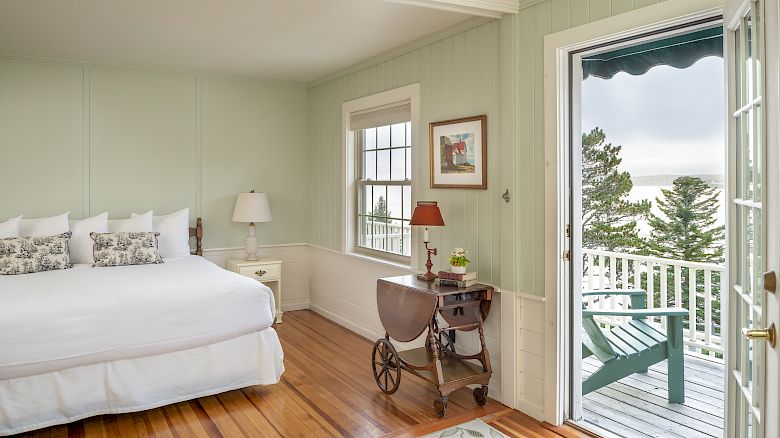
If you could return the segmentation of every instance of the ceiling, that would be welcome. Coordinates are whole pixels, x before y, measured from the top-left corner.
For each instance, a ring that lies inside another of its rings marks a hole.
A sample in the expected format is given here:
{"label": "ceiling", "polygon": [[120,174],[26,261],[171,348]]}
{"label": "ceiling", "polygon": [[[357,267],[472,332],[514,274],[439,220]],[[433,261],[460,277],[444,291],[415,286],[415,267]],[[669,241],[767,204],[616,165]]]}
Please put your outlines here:
{"label": "ceiling", "polygon": [[0,5],[0,54],[7,55],[61,59],[91,63],[122,65],[237,75],[248,75],[268,79],[310,81],[469,18],[465,14],[377,0],[13,0],[1,0]]}

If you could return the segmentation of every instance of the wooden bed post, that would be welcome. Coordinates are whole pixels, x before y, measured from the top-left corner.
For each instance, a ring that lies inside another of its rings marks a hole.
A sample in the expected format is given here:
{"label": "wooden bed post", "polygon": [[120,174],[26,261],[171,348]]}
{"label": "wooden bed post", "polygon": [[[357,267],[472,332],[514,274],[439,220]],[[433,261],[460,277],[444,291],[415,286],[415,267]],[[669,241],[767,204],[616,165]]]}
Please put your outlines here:
{"label": "wooden bed post", "polygon": [[202,244],[203,231],[202,222],[202,218],[196,218],[196,228],[189,228],[189,237],[196,237],[196,248],[193,254],[196,255],[201,256],[203,255]]}

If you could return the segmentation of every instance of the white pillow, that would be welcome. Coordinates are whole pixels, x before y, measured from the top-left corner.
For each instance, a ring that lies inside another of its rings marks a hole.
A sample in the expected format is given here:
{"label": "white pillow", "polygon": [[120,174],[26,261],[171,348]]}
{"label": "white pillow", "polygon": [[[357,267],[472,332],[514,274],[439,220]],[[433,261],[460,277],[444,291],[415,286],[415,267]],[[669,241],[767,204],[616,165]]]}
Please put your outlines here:
{"label": "white pillow", "polygon": [[17,216],[19,217],[9,219],[4,222],[0,223],[0,239],[9,238],[18,238],[19,236],[20,222],[23,216]]}
{"label": "white pillow", "polygon": [[128,219],[120,219],[108,220],[108,230],[110,233],[123,232],[152,232],[153,230],[152,219],[153,213],[151,210],[143,214],[132,217]]}
{"label": "white pillow", "polygon": [[[189,238],[189,208],[184,209],[167,215],[159,216],[153,216],[153,231],[160,233],[158,240],[158,246],[160,255],[164,258],[179,257],[190,255]],[[132,213],[131,217],[139,217],[140,215]]]}
{"label": "white pillow", "polygon": [[21,219],[19,233],[19,237],[43,237],[59,235],[69,232],[69,227],[68,218],[70,211],[56,216],[32,219]]}
{"label": "white pillow", "polygon": [[86,263],[91,264],[95,264],[93,250],[94,242],[90,235],[91,232],[104,233],[108,233],[108,213],[106,212],[86,219],[69,221],[70,226],[70,230],[72,234],[69,244],[70,252],[70,262],[73,264],[82,264]]}

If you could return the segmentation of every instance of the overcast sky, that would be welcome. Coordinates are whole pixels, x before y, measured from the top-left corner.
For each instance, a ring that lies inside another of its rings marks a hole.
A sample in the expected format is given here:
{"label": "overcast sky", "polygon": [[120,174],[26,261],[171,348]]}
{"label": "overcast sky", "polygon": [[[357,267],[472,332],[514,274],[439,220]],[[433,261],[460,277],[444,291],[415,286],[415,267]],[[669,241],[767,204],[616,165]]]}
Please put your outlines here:
{"label": "overcast sky", "polygon": [[667,66],[656,66],[640,77],[621,72],[608,81],[591,76],[582,83],[582,131],[587,132],[597,126],[603,129],[609,142],[622,145],[622,169],[630,172],[633,176],[665,174],[683,175],[688,174],[725,174],[725,142],[724,138],[725,104],[723,68],[723,58],[706,57],[687,69],[678,69]]}

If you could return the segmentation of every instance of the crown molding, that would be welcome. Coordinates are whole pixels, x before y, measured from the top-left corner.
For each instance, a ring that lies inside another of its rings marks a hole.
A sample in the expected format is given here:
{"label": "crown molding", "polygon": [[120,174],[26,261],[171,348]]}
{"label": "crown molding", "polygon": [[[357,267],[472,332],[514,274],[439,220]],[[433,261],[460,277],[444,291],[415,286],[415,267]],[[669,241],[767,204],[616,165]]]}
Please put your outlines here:
{"label": "crown molding", "polygon": [[501,18],[504,13],[518,13],[521,0],[384,0],[389,2],[406,4],[467,14],[490,18]]}

